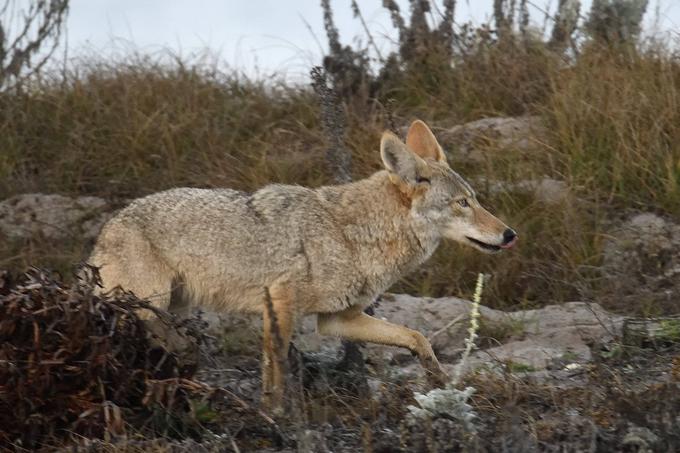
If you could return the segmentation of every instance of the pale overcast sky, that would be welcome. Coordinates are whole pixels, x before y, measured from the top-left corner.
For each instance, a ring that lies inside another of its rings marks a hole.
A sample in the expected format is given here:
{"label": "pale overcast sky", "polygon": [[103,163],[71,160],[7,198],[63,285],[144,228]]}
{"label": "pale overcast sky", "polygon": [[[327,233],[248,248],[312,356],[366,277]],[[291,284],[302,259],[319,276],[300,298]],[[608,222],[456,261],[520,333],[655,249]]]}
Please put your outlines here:
{"label": "pale overcast sky", "polygon": [[[68,54],[73,57],[85,49],[101,54],[123,52],[132,48],[148,52],[170,49],[185,56],[207,47],[224,62],[251,75],[286,72],[290,78],[305,77],[311,64],[319,64],[323,50],[327,47],[319,0],[72,0],[67,29]],[[371,31],[386,51],[396,34],[380,0],[359,0],[359,4]],[[667,32],[680,29],[680,0],[657,0],[651,0],[646,22],[651,25],[657,10],[660,30]],[[350,0],[331,0],[342,41],[346,43],[357,37],[365,38],[360,22],[351,15]],[[490,16],[493,0],[459,0],[456,13],[456,23],[470,21],[480,23]],[[545,16],[540,9],[554,11],[557,0],[534,0],[530,2],[533,22],[541,25]],[[582,11],[589,11],[591,0],[582,0]],[[408,12],[408,0],[399,0],[402,10]]]}

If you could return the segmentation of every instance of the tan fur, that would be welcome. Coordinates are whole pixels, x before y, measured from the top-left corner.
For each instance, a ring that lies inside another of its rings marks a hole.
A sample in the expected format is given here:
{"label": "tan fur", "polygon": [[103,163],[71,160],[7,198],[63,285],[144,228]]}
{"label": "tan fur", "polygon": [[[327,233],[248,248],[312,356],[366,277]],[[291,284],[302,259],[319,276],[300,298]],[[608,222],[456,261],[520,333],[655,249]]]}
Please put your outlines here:
{"label": "tan fur", "polygon": [[417,353],[431,378],[438,383],[447,379],[427,341],[420,333],[367,316],[362,310],[400,278],[429,259],[444,236],[489,252],[503,244],[506,226],[479,205],[470,186],[449,167],[439,144],[425,124],[416,120],[407,134],[410,149],[395,136],[386,132],[381,139],[381,155],[386,169],[354,183],[311,189],[297,186],[269,185],[251,194],[225,189],[173,189],[136,200],[105,224],[89,261],[100,269],[105,291],[119,285],[163,308],[181,312],[196,304],[217,311],[229,310],[260,313],[264,317],[263,374],[263,402],[272,407],[281,407],[286,353],[296,319],[308,314],[318,314],[319,333],[403,347]]}

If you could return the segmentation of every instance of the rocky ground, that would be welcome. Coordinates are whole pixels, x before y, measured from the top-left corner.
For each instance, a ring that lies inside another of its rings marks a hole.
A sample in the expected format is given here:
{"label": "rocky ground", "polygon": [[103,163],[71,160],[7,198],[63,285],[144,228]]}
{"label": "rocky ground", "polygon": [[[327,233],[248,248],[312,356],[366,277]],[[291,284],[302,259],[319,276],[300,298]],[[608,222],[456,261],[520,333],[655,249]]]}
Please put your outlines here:
{"label": "rocky ground", "polygon": [[[127,426],[125,437],[112,435],[100,440],[78,439],[79,446],[67,451],[164,451],[181,452],[256,451],[260,452],[449,451],[529,452],[534,451],[636,451],[676,451],[680,446],[680,349],[678,324],[667,324],[663,333],[633,345],[625,340],[626,320],[587,303],[575,303],[507,314],[484,307],[478,349],[468,361],[459,390],[430,391],[414,358],[397,349],[371,345],[362,346],[364,360],[347,360],[338,341],[318,337],[310,328],[309,321],[300,326],[288,364],[290,370],[285,414],[271,418],[258,410],[260,337],[256,319],[198,312],[187,325],[204,333],[196,378],[227,397],[212,397],[209,406],[196,405],[182,419],[155,416],[142,426]],[[388,294],[375,306],[375,314],[416,327],[432,339],[445,367],[451,369],[460,363],[460,346],[470,302],[454,298],[430,299]],[[150,425],[166,433],[160,437],[147,434]]]}
{"label": "rocky ground", "polygon": [[[301,327],[294,341],[296,351],[290,356],[289,411],[279,422],[283,437],[277,438],[266,429],[257,440],[262,451],[438,451],[675,451],[680,445],[680,351],[677,323],[668,328],[667,336],[640,343],[625,344],[625,318],[602,310],[598,305],[575,302],[538,309],[506,313],[481,306],[482,324],[477,349],[465,364],[464,377],[459,387],[474,389],[464,409],[455,405],[421,418],[413,417],[408,406],[419,407],[415,395],[429,392],[417,360],[399,348],[365,345],[361,347],[365,359],[357,366],[344,359],[340,341],[319,337],[314,331],[311,317]],[[257,319],[202,313],[214,341],[203,356],[199,379],[230,390],[256,407],[259,396],[259,327]],[[454,298],[431,299],[387,294],[375,306],[375,315],[416,328],[432,339],[436,352],[450,372],[458,365],[471,302]],[[251,439],[242,439],[238,434],[231,440],[242,443],[246,452],[255,447]],[[456,413],[461,410],[471,417],[467,427]],[[233,420],[229,430],[237,433],[240,425]]]}

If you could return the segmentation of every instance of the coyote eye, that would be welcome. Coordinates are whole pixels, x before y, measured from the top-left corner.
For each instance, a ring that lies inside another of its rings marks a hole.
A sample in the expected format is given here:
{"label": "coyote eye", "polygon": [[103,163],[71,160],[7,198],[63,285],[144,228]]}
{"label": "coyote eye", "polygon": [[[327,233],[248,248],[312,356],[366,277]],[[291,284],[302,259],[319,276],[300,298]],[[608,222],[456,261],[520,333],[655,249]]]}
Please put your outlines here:
{"label": "coyote eye", "polygon": [[464,208],[468,208],[470,206],[468,200],[466,199],[461,199],[457,201],[460,206]]}
{"label": "coyote eye", "polygon": [[431,183],[430,179],[423,177],[418,176],[416,179],[416,182],[419,183],[426,183],[430,184]]}

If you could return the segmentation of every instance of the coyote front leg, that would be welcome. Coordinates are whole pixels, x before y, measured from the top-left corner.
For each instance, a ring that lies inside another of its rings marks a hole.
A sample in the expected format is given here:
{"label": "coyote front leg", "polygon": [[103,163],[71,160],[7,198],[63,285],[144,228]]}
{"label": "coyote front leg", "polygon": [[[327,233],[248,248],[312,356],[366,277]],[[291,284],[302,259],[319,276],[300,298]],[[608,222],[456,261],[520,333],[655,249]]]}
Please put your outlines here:
{"label": "coyote front leg", "polygon": [[262,374],[262,404],[267,410],[282,411],[282,406],[285,381],[287,358],[294,325],[294,315],[292,295],[290,291],[272,288],[270,292],[266,290],[265,305],[263,311],[263,351]]}
{"label": "coyote front leg", "polygon": [[387,345],[398,346],[406,348],[417,354],[431,384],[435,386],[444,386],[449,380],[447,373],[443,371],[427,339],[419,332],[369,316],[358,309],[353,308],[339,313],[325,314],[318,315],[318,332],[324,335],[337,336],[356,341],[363,341]]}

